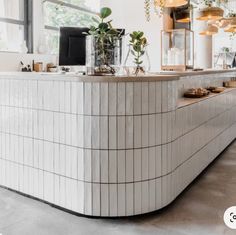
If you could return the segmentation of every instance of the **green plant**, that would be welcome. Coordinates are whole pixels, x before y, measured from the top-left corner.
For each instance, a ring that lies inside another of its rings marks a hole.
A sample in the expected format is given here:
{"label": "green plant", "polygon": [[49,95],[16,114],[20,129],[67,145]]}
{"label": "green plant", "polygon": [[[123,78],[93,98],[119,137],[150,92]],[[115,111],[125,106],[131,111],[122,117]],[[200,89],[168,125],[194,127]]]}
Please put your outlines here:
{"label": "green plant", "polygon": [[98,73],[108,73],[115,74],[115,70],[111,67],[110,63],[112,59],[112,55],[115,47],[115,41],[120,39],[121,37],[121,32],[113,28],[112,23],[111,25],[112,20],[105,21],[112,14],[112,10],[109,8],[105,7],[100,10],[99,19],[93,17],[93,20],[96,26],[91,26],[88,34],[94,36],[95,40],[95,44],[96,58],[98,66],[97,74]]}
{"label": "green plant", "polygon": [[130,34],[130,36],[131,40],[130,40],[129,44],[131,48],[131,53],[134,57],[134,62],[136,66],[135,72],[136,76],[140,71],[144,73],[145,73],[145,71],[142,65],[143,63],[142,57],[144,56],[147,44],[147,40],[143,32],[138,31],[134,31],[134,32]]}

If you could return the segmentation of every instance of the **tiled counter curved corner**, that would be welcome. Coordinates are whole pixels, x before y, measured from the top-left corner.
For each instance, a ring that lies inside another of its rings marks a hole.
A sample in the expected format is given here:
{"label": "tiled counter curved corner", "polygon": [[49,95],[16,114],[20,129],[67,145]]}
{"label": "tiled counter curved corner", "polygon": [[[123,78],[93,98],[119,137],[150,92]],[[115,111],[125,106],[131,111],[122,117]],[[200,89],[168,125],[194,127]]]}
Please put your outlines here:
{"label": "tiled counter curved corner", "polygon": [[172,202],[197,175],[236,138],[236,89],[227,89],[224,93],[197,100],[185,100],[180,98],[183,91],[189,87],[204,85],[220,85],[223,81],[236,76],[236,72],[230,72],[183,76],[176,79],[176,76],[166,78],[142,78],[131,81],[124,79],[119,80],[89,81],[74,77],[41,75],[0,75],[0,185],[15,190],[77,213],[92,216],[110,217],[129,216],[147,213],[160,209]]}

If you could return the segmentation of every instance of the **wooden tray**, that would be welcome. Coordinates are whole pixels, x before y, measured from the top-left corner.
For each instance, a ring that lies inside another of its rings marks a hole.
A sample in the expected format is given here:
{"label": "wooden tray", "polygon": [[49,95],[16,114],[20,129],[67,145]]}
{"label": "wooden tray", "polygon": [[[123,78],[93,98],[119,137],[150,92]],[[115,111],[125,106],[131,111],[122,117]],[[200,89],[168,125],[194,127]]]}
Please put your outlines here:
{"label": "wooden tray", "polygon": [[209,92],[207,93],[202,95],[191,93],[185,93],[184,96],[186,98],[202,98],[207,96],[211,93]]}

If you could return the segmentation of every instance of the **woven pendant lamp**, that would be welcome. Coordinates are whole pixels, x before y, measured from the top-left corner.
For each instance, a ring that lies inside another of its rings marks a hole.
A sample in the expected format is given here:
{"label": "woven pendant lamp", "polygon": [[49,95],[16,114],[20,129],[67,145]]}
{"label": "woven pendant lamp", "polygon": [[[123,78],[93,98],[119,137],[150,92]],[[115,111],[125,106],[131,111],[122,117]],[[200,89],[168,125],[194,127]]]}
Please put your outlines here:
{"label": "woven pendant lamp", "polygon": [[203,8],[200,12],[200,16],[196,19],[198,20],[205,21],[214,20],[218,20],[222,19],[224,14],[224,10],[218,7],[213,7],[209,6],[211,7]]}

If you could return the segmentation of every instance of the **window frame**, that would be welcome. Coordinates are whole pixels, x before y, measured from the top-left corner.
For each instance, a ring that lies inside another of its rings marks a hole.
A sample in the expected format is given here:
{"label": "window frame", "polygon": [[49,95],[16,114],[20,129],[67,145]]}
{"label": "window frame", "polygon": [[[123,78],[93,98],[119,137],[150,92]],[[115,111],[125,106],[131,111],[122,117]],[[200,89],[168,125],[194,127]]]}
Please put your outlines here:
{"label": "window frame", "polygon": [[[18,20],[5,17],[0,17],[0,22],[5,23],[16,25],[20,25],[24,27],[24,39],[28,48],[28,53],[33,53],[33,0],[24,0],[23,6],[24,12],[24,19],[22,20]],[[12,51],[5,51],[8,52],[14,52]]]}

